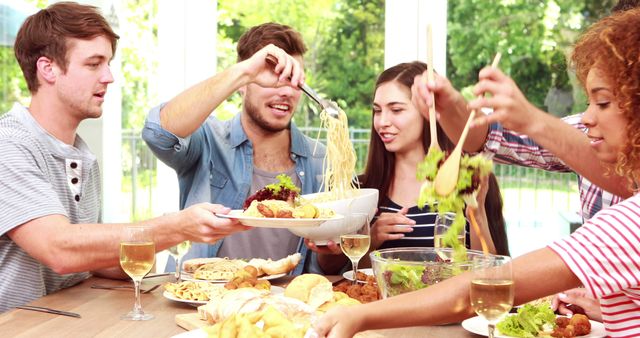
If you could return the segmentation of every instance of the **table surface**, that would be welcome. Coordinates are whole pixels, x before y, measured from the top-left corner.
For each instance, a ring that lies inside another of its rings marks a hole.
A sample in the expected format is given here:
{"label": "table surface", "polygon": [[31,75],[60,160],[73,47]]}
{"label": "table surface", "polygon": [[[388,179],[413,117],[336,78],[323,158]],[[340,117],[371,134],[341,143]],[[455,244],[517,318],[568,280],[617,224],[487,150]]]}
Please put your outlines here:
{"label": "table surface", "polygon": [[[111,280],[93,277],[77,285],[33,301],[29,305],[41,306],[78,313],[82,318],[75,318],[19,309],[10,310],[0,315],[0,337],[169,337],[186,331],[175,324],[175,314],[196,313],[195,307],[167,299],[162,295],[163,291],[161,287],[148,294],[141,294],[142,308],[156,317],[151,321],[137,322],[121,320],[120,316],[131,310],[134,300],[133,292],[129,289],[110,290],[90,289],[91,284],[112,285],[130,285],[131,282]],[[396,337],[432,337],[471,338],[482,337],[465,331],[460,325],[414,327],[398,329],[378,330],[371,336]],[[143,289],[169,281],[168,276],[143,280]],[[288,276],[271,282],[275,285],[285,286],[289,280]],[[340,279],[336,276],[327,276],[332,281]]]}

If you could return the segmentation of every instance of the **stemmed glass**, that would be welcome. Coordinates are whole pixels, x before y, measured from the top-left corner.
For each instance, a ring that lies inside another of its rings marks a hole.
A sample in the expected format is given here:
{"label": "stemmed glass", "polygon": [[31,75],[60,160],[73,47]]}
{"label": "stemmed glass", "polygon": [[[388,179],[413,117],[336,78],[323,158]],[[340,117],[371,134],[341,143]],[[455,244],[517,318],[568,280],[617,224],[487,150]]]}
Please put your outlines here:
{"label": "stemmed glass", "polygon": [[348,223],[348,231],[340,236],[340,243],[341,249],[346,256],[351,260],[353,268],[353,284],[357,283],[357,270],[360,259],[368,252],[370,245],[370,230],[369,217],[367,213],[351,213],[346,220]]}
{"label": "stemmed glass", "polygon": [[175,274],[176,282],[181,282],[181,271],[182,273],[181,265],[181,261],[184,256],[189,250],[191,246],[191,241],[185,241],[167,249],[170,255],[174,258],[175,264]]}
{"label": "stemmed glass", "polygon": [[[436,217],[434,227],[434,247],[437,248],[451,247],[451,245],[447,245],[444,239],[445,235],[453,225],[456,215],[455,213],[451,213],[438,214]],[[458,242],[464,246],[466,246],[466,232],[463,227],[461,232],[456,235]]]}
{"label": "stemmed glass", "polygon": [[139,321],[152,319],[154,316],[143,311],[140,302],[140,284],[142,279],[151,269],[155,260],[155,246],[150,226],[131,225],[124,228],[124,234],[120,244],[120,264],[122,268],[132,279],[134,283],[135,295],[135,303],[132,311],[127,314],[122,316],[121,319]]}
{"label": "stemmed glass", "polygon": [[474,257],[472,264],[472,273],[473,275],[470,288],[470,299],[472,307],[477,314],[488,321],[488,337],[493,338],[496,323],[509,312],[513,305],[514,299],[514,287],[513,283],[511,258],[507,256],[487,255],[479,257]]}

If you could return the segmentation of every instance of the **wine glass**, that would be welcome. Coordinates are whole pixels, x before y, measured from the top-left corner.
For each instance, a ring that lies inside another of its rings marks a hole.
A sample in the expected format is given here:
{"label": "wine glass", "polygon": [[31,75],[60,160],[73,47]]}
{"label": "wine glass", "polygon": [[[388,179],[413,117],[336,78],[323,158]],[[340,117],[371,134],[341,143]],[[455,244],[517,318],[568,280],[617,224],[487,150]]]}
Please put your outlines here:
{"label": "wine glass", "polygon": [[340,236],[340,243],[341,249],[346,256],[351,260],[353,268],[353,284],[357,283],[357,269],[360,259],[368,252],[370,245],[370,230],[369,217],[367,213],[351,213],[346,220],[348,223],[348,231]]}
{"label": "wine glass", "polygon": [[181,274],[182,270],[181,265],[181,260],[184,256],[189,250],[191,246],[191,241],[185,241],[178,244],[167,249],[170,255],[174,258],[175,264],[175,274],[176,282],[181,282]]}
{"label": "wine glass", "polygon": [[140,302],[140,284],[142,279],[151,269],[155,260],[155,246],[150,226],[131,225],[124,228],[124,234],[120,243],[120,264],[122,268],[132,279],[134,283],[135,295],[135,303],[132,311],[127,314],[122,316],[121,319],[139,321],[152,319],[154,316],[143,311]]}
{"label": "wine glass", "polygon": [[[434,247],[439,248],[452,247],[452,244],[447,242],[445,239],[445,235],[452,227],[454,223],[456,217],[455,213],[450,212],[448,213],[438,214],[436,217],[434,227]],[[456,235],[458,242],[464,246],[466,246],[466,231],[463,224],[460,232]]]}
{"label": "wine glass", "polygon": [[470,299],[472,307],[477,314],[488,321],[488,337],[493,338],[496,323],[509,312],[513,305],[514,299],[514,287],[513,283],[511,258],[507,256],[486,255],[479,257],[474,257],[472,264],[472,279],[470,289]]}

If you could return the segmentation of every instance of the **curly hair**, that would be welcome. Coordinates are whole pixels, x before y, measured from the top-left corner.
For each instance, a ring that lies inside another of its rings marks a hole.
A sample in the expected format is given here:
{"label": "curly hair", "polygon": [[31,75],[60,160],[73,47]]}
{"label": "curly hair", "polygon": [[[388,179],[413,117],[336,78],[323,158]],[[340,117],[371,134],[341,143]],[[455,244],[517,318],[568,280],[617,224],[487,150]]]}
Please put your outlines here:
{"label": "curly hair", "polygon": [[615,14],[602,19],[590,27],[581,37],[578,41],[573,52],[572,59],[579,80],[584,86],[590,69],[598,67],[611,85],[621,112],[628,122],[625,130],[627,139],[617,160],[615,167],[615,172],[634,181],[640,178],[640,28],[640,7]]}

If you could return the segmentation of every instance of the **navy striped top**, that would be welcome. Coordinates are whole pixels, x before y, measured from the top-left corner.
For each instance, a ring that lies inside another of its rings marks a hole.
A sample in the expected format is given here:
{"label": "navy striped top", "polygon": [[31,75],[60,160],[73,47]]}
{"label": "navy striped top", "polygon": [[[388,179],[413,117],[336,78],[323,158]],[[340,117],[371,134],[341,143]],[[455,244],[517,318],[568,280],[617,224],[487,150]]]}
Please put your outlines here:
{"label": "navy striped top", "polygon": [[[406,216],[417,223],[413,226],[413,232],[406,233],[403,238],[396,240],[389,240],[384,242],[378,249],[405,247],[434,247],[434,231],[435,221],[437,214],[436,210],[427,205],[422,210],[415,205],[409,209]],[[380,213],[397,213],[403,208],[385,196],[383,201],[379,207],[378,212],[374,218],[374,223]],[[470,248],[469,222],[467,221],[465,226],[466,232],[466,240],[467,248]]]}

